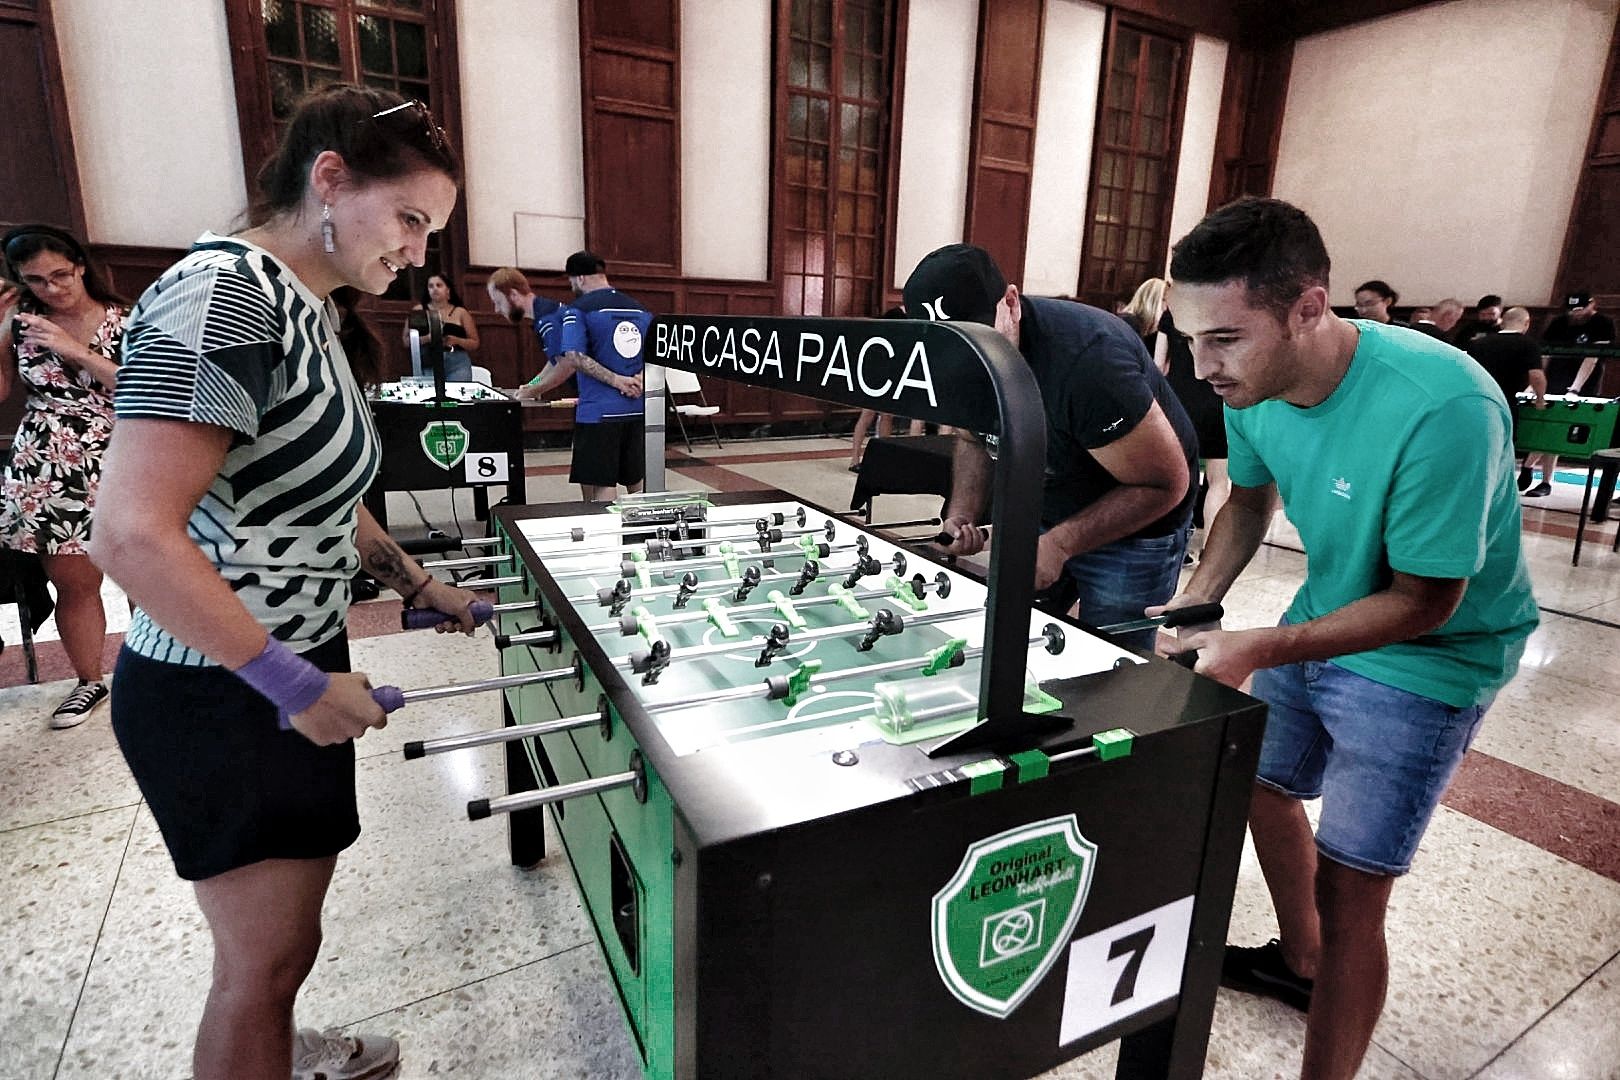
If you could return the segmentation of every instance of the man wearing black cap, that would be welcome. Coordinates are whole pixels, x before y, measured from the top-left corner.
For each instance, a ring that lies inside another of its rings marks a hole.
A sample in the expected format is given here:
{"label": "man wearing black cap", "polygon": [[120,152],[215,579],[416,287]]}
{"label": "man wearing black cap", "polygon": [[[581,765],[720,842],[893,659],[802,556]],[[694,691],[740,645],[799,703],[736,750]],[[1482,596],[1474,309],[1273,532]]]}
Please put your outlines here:
{"label": "man wearing black cap", "polygon": [[609,285],[604,259],[588,251],[579,251],[568,257],[564,268],[577,299],[564,313],[558,367],[574,369],[578,375],[579,394],[570,481],[580,484],[585,501],[611,502],[622,483],[632,494],[641,490],[645,475],[643,406],[641,402],[644,342],[653,316],[639,302]]}
{"label": "man wearing black cap", "polygon": [[[1542,344],[1563,346],[1612,344],[1615,339],[1614,320],[1597,312],[1597,303],[1589,291],[1578,290],[1565,297],[1566,313],[1558,316],[1551,321],[1542,335]],[[1597,357],[1556,356],[1548,358],[1547,368],[1549,392],[1555,394],[1579,394],[1597,366]]]}
{"label": "man wearing black cap", "polygon": [[[1164,602],[1174,593],[1185,551],[1195,490],[1197,445],[1192,423],[1137,335],[1117,316],[1079,303],[1023,296],[982,248],[959,244],[937,249],[920,262],[904,286],[904,304],[910,317],[941,321],[969,321],[993,326],[1024,355],[1040,386],[1048,428],[1044,492],[1035,576],[1039,607],[1062,614],[1078,602],[1080,618],[1096,626],[1140,618],[1143,607]],[[981,551],[987,536],[977,524],[987,503],[991,471],[987,451],[975,437],[960,432],[954,459],[953,488],[942,529],[954,538],[946,550],[956,555]],[[1155,630],[1121,636],[1127,645],[1151,651]]]}

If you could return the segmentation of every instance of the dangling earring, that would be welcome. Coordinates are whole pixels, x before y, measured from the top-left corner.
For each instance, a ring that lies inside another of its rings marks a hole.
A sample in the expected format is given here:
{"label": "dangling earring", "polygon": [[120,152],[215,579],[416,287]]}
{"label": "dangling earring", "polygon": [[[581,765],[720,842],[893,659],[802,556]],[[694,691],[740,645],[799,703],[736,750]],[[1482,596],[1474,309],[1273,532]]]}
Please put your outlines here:
{"label": "dangling earring", "polygon": [[321,231],[323,248],[326,253],[332,253],[336,252],[335,227],[331,218],[331,208],[328,203],[322,203]]}

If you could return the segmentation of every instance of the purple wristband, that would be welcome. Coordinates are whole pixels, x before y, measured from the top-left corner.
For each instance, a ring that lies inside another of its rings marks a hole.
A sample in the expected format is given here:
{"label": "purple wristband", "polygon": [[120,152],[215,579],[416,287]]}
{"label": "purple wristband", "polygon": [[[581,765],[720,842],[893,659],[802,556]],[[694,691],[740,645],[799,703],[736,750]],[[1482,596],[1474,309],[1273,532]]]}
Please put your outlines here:
{"label": "purple wristband", "polygon": [[234,672],[237,676],[269,700],[286,717],[305,711],[326,691],[330,677],[309,661],[292,652],[284,643],[270,636],[261,654]]}

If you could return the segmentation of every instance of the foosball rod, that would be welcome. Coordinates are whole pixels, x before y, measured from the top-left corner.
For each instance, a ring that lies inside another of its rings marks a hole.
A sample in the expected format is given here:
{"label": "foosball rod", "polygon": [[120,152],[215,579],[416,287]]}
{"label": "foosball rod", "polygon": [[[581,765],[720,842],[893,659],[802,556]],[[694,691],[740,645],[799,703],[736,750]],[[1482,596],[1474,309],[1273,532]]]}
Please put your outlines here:
{"label": "foosball rod", "polygon": [[[847,601],[880,600],[890,598],[894,593],[886,588],[848,592],[845,596],[829,595],[793,601],[792,606],[796,609],[840,603]],[[707,611],[690,611],[679,614],[659,616],[657,620],[659,626],[708,621],[712,617]],[[618,629],[622,636],[634,636],[639,629],[627,616],[615,621],[590,624],[586,628],[594,632]],[[724,613],[728,616],[747,615],[778,610],[777,601],[765,601],[725,608]],[[932,583],[939,598],[946,598],[950,591],[950,577],[941,570]],[[926,597],[929,582],[914,580],[903,583],[920,599]]]}
{"label": "foosball rod", "polygon": [[406,690],[393,686],[376,687],[372,691],[373,698],[387,712],[394,712],[406,705],[418,702],[544,683],[577,677],[578,673],[573,666],[541,672],[533,672],[502,676],[472,682]]}
{"label": "foosball rod", "polygon": [[[833,552],[855,550],[856,544],[829,545],[819,544],[815,552],[808,552],[797,544],[778,551],[734,551],[730,556],[725,555],[692,559],[643,562],[650,572],[655,570],[666,574],[684,570],[722,566],[732,557],[748,562],[759,562],[783,558],[825,558]],[[573,569],[556,572],[551,575],[556,580],[590,576],[601,576],[612,573],[611,569],[599,566],[592,568]],[[625,559],[620,561],[618,577],[634,579],[638,573],[638,560]]]}
{"label": "foosball rod", "polygon": [[514,556],[510,553],[502,555],[488,556],[479,556],[447,560],[436,560],[418,563],[422,568],[432,572],[491,566],[511,562]]}
{"label": "foosball rod", "polygon": [[[764,680],[761,687],[741,687],[691,698],[644,704],[647,712],[669,711],[713,703],[761,698],[767,700],[782,700],[790,691],[789,676],[773,675]],[[915,668],[920,661],[916,656],[817,674],[808,677],[806,687],[815,687],[839,681],[877,675],[884,675]],[[1054,654],[1061,652],[1065,641],[1064,631],[1056,623],[1048,623],[1041,634],[1030,637],[1026,644],[1032,648],[1039,646]],[[959,649],[948,666],[952,668],[963,666],[969,661],[980,658],[984,652],[983,645]]]}
{"label": "foosball rod", "polygon": [[746,542],[757,538],[760,543],[777,543],[808,535],[820,535],[830,542],[836,538],[837,532],[836,522],[830,517],[822,527],[784,530],[777,528],[759,530],[755,537],[744,536],[717,538],[704,537],[675,540],[659,538],[647,540],[644,546],[650,556],[656,556],[657,552],[670,550],[713,546],[727,539]]}
{"label": "foosball rod", "polygon": [[[755,637],[670,651],[667,661],[686,660],[747,650],[770,642],[770,634],[762,634]],[[864,634],[873,630],[872,620],[811,630],[788,636],[781,648],[785,649],[797,643]],[[900,618],[900,632],[909,627],[964,620],[973,616],[974,610],[930,613]],[[609,663],[616,667],[634,666],[639,662],[636,655],[626,655],[610,659]]]}
{"label": "foosball rod", "polygon": [[403,748],[404,758],[414,760],[425,756],[563,732],[591,726],[601,726],[604,722],[605,708],[592,713],[558,718],[553,720],[514,725],[501,728],[430,740],[407,742]]}
{"label": "foosball rod", "polygon": [[[599,606],[608,607],[618,598],[614,588],[602,588],[591,594],[570,595],[565,598],[576,605],[594,600]],[[626,593],[622,599],[648,599],[681,591],[684,586],[680,583],[655,586],[633,593]],[[709,590],[718,588],[731,589],[742,583],[739,578],[726,580],[699,582],[698,590]],[[800,575],[796,572],[771,570],[762,576],[762,582],[779,580],[796,580]],[[855,542],[855,548],[859,555],[866,555],[869,549],[867,538],[861,535]],[[671,570],[690,566],[698,560],[680,560],[670,566]],[[822,567],[821,570],[834,573],[845,573],[852,567]],[[630,580],[620,577],[617,581],[628,587]],[[772,555],[758,561],[771,561]]]}
{"label": "foosball rod", "polygon": [[[805,508],[801,504],[792,515],[777,511],[751,515],[747,517],[702,519],[684,522],[690,527],[701,528],[728,526],[755,525],[763,519],[769,525],[781,525],[786,523],[790,516],[801,527],[806,524],[807,516]],[[579,543],[589,538],[624,535],[630,533],[652,533],[660,526],[648,524],[607,529],[589,530],[577,527],[564,531],[526,535],[530,543],[554,540],[571,540]]]}
{"label": "foosball rod", "polygon": [[628,770],[624,772],[491,799],[472,800],[467,805],[468,820],[481,820],[498,813],[510,813],[543,806],[583,796],[599,794],[625,787],[631,787],[638,802],[645,802],[647,794],[645,769],[640,751],[631,751]]}

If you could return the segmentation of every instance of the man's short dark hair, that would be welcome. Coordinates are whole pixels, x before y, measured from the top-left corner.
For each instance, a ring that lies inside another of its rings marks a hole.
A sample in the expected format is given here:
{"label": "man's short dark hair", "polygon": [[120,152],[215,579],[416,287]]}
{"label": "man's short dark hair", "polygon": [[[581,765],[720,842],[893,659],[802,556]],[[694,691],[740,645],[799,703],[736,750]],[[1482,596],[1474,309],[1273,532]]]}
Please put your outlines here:
{"label": "man's short dark hair", "polygon": [[1373,279],[1363,283],[1356,288],[1355,292],[1359,293],[1364,291],[1371,292],[1382,298],[1390,304],[1396,303],[1399,295],[1388,283],[1380,279]]}
{"label": "man's short dark hair", "polygon": [[569,256],[565,265],[565,274],[569,277],[583,277],[606,273],[606,263],[601,257],[589,251],[581,250]]}
{"label": "man's short dark hair", "polygon": [[1486,294],[1480,298],[1476,305],[1476,310],[1492,307],[1499,307],[1503,305],[1503,299],[1500,295],[1494,294]]}
{"label": "man's short dark hair", "polygon": [[1239,280],[1249,289],[1251,305],[1269,310],[1280,319],[1306,289],[1316,286],[1327,288],[1331,263],[1318,229],[1308,215],[1291,204],[1277,199],[1245,197],[1211,212],[1172,248],[1171,277],[1176,283],[1216,285]]}

